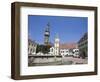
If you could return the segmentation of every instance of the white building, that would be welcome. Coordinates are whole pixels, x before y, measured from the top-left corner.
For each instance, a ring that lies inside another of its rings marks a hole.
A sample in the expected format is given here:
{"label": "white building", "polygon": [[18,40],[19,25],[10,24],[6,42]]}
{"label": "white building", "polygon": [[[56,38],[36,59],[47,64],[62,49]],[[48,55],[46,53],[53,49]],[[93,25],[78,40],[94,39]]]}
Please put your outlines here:
{"label": "white building", "polygon": [[50,50],[49,54],[54,55],[68,56],[75,56],[76,57],[77,56],[78,58],[79,53],[79,49],[77,48],[77,44],[76,43],[66,44],[60,44],[60,40],[58,36],[55,37],[54,47],[51,47]]}
{"label": "white building", "polygon": [[60,54],[59,41],[60,41],[58,35],[55,37],[54,47],[52,47],[50,48],[50,52],[48,52],[52,55],[60,55]]}
{"label": "white building", "polygon": [[73,49],[73,56],[78,57],[79,55],[79,49]]}
{"label": "white building", "polygon": [[37,53],[36,52],[37,44],[33,41],[29,39],[28,40],[28,53],[29,55],[33,55]]}
{"label": "white building", "polygon": [[63,56],[68,56],[69,54],[69,50],[67,49],[60,49],[60,54]]}
{"label": "white building", "polygon": [[54,47],[51,47],[50,50],[49,54],[50,53],[52,55],[54,55],[54,50],[55,52]]}
{"label": "white building", "polygon": [[67,44],[69,43],[63,43],[65,44],[60,44],[60,54],[63,56],[75,56],[79,54],[79,50],[76,43],[71,43]]}

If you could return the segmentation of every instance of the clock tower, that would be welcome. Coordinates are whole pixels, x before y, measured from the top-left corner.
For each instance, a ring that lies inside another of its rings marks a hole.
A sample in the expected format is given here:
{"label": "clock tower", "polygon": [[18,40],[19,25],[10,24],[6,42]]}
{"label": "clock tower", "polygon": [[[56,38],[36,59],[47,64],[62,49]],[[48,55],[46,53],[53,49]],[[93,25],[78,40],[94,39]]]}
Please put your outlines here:
{"label": "clock tower", "polygon": [[50,24],[48,22],[46,29],[45,28],[44,39],[44,43],[45,45],[49,45],[49,41],[50,33]]}

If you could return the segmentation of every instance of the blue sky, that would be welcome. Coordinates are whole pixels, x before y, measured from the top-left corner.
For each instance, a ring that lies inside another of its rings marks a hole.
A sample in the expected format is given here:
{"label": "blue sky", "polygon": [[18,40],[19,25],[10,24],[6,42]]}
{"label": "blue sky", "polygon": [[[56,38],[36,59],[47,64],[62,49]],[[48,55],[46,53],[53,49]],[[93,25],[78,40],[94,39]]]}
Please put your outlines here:
{"label": "blue sky", "polygon": [[62,16],[43,16],[39,15],[41,16],[35,15],[29,15],[28,18],[28,34],[31,39],[36,41],[38,43],[43,44],[44,42],[44,32],[46,27],[49,21],[50,25],[50,42],[54,43],[54,39],[56,35],[57,34],[58,34],[60,39],[60,43],[70,43],[77,42],[82,36],[83,35],[87,32],[88,24],[88,18],[86,17],[71,17],[67,16],[69,17],[65,16],[66,17]]}

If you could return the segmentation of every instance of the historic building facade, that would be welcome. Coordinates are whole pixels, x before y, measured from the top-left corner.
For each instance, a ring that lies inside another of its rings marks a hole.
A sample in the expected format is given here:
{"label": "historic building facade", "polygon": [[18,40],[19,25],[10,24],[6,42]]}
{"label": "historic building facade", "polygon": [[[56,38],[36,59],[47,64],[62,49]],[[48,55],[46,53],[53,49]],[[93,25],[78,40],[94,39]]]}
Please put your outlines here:
{"label": "historic building facade", "polygon": [[67,56],[73,56],[78,57],[79,55],[79,50],[76,43],[62,44],[60,44],[60,40],[58,36],[56,36],[55,39],[54,46],[50,48],[50,52],[48,52],[52,55],[56,55]]}
{"label": "historic building facade", "polygon": [[65,44],[60,44],[60,54],[64,56],[78,56],[79,54],[79,50],[76,43],[63,43]]}
{"label": "historic building facade", "polygon": [[79,50],[80,49],[76,48],[74,49],[73,50],[73,56],[75,57],[79,57]]}
{"label": "historic building facade", "polygon": [[69,54],[69,49],[60,49],[60,54],[63,56],[68,56]]}
{"label": "historic building facade", "polygon": [[80,52],[80,56],[84,58],[88,56],[88,34],[86,32],[78,42],[78,47]]}
{"label": "historic building facade", "polygon": [[60,41],[58,35],[56,35],[54,43],[54,47],[53,45],[50,49],[50,52],[48,52],[52,55],[60,55],[60,50],[59,46],[60,42],[59,44]]}
{"label": "historic building facade", "polygon": [[28,53],[29,55],[33,55],[36,54],[37,43],[36,42],[31,40],[32,39],[28,39]]}

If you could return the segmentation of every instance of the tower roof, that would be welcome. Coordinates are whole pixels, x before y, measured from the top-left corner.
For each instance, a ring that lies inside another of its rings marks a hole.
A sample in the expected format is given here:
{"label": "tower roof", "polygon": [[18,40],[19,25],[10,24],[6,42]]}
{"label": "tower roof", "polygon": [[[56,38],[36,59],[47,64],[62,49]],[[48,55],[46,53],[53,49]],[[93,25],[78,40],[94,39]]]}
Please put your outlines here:
{"label": "tower roof", "polygon": [[46,31],[50,31],[50,24],[49,21],[45,30]]}

